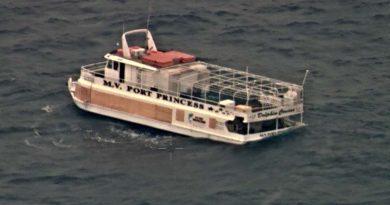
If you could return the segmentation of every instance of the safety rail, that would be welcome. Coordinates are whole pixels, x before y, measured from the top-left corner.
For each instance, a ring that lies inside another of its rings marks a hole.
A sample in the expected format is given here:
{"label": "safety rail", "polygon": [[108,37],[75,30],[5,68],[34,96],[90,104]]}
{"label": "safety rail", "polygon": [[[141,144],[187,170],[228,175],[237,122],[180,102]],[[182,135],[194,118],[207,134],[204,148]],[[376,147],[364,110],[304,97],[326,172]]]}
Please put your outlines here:
{"label": "safety rail", "polygon": [[106,61],[102,61],[104,62],[100,62],[86,65],[81,66],[82,71],[83,70],[94,71],[102,69],[103,71],[104,67],[105,69]]}
{"label": "safety rail", "polygon": [[[219,106],[219,101],[213,100],[206,97],[198,97],[193,95],[193,91],[191,91],[191,94],[185,93],[184,92],[168,90],[159,88],[154,85],[132,82],[124,80],[126,81],[122,82],[130,86],[134,87],[138,87],[144,89],[150,89],[166,94],[174,96],[192,100],[210,105]],[[81,73],[80,77],[90,82],[94,82],[94,78],[96,77],[100,78],[114,82],[119,82],[119,80],[117,79],[106,77],[104,75],[104,69],[107,62],[101,62],[97,63],[85,65],[81,67]],[[271,103],[263,103],[261,107],[254,107],[251,112],[253,113],[257,113],[268,110],[273,109],[281,108],[285,106],[285,100],[279,96],[272,96],[276,99],[280,100],[280,103],[273,102]],[[289,106],[294,106],[302,104],[302,98],[293,102],[288,102],[293,104]],[[282,81],[275,80],[275,82],[282,83]],[[236,111],[233,109],[227,109],[225,110]],[[179,83],[180,79],[175,82]],[[226,68],[223,67],[221,68],[228,69],[230,68]],[[211,66],[216,66],[215,64]],[[264,77],[266,79],[270,79],[265,77]],[[204,64],[211,65],[206,63]]]}

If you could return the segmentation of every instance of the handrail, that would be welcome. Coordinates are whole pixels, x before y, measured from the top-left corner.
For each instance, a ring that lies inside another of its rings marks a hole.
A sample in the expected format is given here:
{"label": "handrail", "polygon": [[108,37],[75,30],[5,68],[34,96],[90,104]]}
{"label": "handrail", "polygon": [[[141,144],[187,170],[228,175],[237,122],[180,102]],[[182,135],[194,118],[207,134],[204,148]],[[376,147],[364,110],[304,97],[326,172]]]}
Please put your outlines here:
{"label": "handrail", "polygon": [[[156,87],[153,85],[142,83],[137,83],[126,81],[124,83],[131,86],[150,89],[151,88],[156,88],[161,92],[174,96],[191,99],[200,102],[212,105],[218,105],[219,101],[215,101],[215,100],[205,98],[197,97],[191,94],[189,94],[167,90]],[[97,77],[113,81],[118,81],[118,79],[117,79],[106,77],[100,72],[97,72],[104,70],[106,63],[107,62],[97,62],[99,63],[90,64],[82,66],[81,67],[81,77],[86,80],[91,81],[90,77]],[[275,104],[270,104],[264,103],[262,107],[261,105],[260,111],[264,111],[265,110],[284,106],[283,104],[284,98],[279,98],[281,99],[281,103],[277,105]],[[298,100],[300,101],[295,101],[294,100],[293,105],[297,105],[302,103],[302,99]],[[263,91],[268,92],[272,90],[271,86],[269,86],[271,90],[264,89]],[[92,75],[93,76],[87,76],[83,73],[88,73]],[[252,113],[254,113],[259,112],[258,108],[253,108],[257,111]],[[269,87],[261,84],[262,89],[263,87]]]}
{"label": "handrail", "polygon": [[[105,61],[101,62],[85,65],[81,66],[81,69],[85,69],[88,70],[92,68],[95,68],[100,69],[105,67],[106,63]],[[101,67],[102,66],[104,67]]]}

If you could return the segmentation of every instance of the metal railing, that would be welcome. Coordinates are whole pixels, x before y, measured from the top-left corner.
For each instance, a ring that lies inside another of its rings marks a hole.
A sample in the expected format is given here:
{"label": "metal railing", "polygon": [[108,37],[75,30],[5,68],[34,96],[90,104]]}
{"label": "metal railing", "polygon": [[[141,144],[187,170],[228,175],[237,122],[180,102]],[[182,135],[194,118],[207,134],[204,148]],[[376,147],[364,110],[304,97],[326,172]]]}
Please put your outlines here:
{"label": "metal railing", "polygon": [[[207,98],[207,93],[203,93],[204,97],[199,97],[195,96],[193,91],[194,87],[192,89],[190,94],[182,92],[178,89],[175,91],[163,89],[155,86],[157,85],[152,85],[140,82],[140,83],[128,81],[125,80],[123,83],[130,86],[145,89],[150,89],[162,93],[186,99],[190,99],[198,102],[207,104],[209,105],[218,106],[218,109],[221,109],[232,112],[235,112],[235,109],[222,108],[218,104],[220,99],[220,95],[218,101]],[[107,80],[114,82],[119,82],[119,79],[109,78],[104,75],[104,70],[106,62],[97,63],[85,65],[81,67],[81,73],[80,77],[90,82],[94,82],[96,80],[93,78],[99,78]],[[262,107],[253,107],[252,113],[256,113],[267,110],[274,109],[280,107],[280,108],[285,106],[285,99],[274,95],[275,98],[280,99],[280,103],[266,103],[262,102]],[[295,106],[303,104],[303,98],[298,98],[300,99],[292,102],[289,102],[289,106]],[[180,80],[170,80],[175,83],[180,84]],[[274,81],[279,83],[282,81]],[[233,100],[235,96],[231,96]]]}

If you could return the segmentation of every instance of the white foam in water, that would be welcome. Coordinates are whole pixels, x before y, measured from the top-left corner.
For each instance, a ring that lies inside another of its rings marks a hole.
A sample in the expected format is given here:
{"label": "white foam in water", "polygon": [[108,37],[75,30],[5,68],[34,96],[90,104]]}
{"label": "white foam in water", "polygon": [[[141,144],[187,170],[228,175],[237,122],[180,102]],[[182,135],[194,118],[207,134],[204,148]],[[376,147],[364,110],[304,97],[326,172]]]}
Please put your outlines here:
{"label": "white foam in water", "polygon": [[[69,148],[74,147],[71,145],[63,144],[63,138],[59,139],[61,140],[55,141],[57,140],[52,140],[51,142],[54,146],[62,148]],[[24,141],[25,145],[42,150],[47,150],[47,149],[41,146],[36,145],[32,143],[31,143],[29,139],[25,139]],[[34,138],[37,140],[40,140],[41,142],[45,142],[45,141],[41,141],[44,140],[44,139],[40,133],[38,129],[33,129],[34,134]],[[48,141],[46,141],[46,143],[48,143]]]}
{"label": "white foam in water", "polygon": [[53,112],[54,108],[54,107],[50,105],[47,105],[43,107],[40,109],[46,112],[49,113]]}
{"label": "white foam in water", "polygon": [[109,143],[113,144],[118,143],[113,139],[104,138],[96,134],[97,135],[89,138],[89,139],[97,141],[97,142],[108,143]]}
{"label": "white foam in water", "polygon": [[76,124],[70,124],[70,129],[72,132],[81,130],[81,127]]}
{"label": "white foam in water", "polygon": [[57,141],[53,140],[52,143],[54,146],[62,148],[72,148],[73,146],[71,145],[63,144],[63,138],[61,138],[61,139]]}
{"label": "white foam in water", "polygon": [[45,150],[45,148],[41,147],[31,143],[29,143],[31,142],[27,139],[24,140],[25,145],[27,145],[27,146],[35,148],[41,150]]}
{"label": "white foam in water", "polygon": [[118,129],[113,126],[111,126],[110,129],[111,132],[119,135],[120,137],[125,138],[137,139],[138,138],[142,135],[141,134],[136,132],[133,130],[124,130]]}
{"label": "white foam in water", "polygon": [[269,197],[267,197],[263,202],[262,200],[261,204],[268,205],[272,204],[278,199],[281,197],[282,193],[281,191],[278,191],[274,193],[269,195]]}
{"label": "white foam in water", "polygon": [[123,138],[132,140],[132,141],[137,143],[141,143],[146,147],[150,147],[148,148],[154,149],[164,145],[171,139],[171,136],[152,136],[142,133],[140,133],[130,129],[119,129],[111,125],[110,130],[113,134],[116,134]]}
{"label": "white foam in water", "polygon": [[34,137],[36,138],[40,138],[41,136],[38,130],[39,129],[34,129],[34,135],[35,133]]}
{"label": "white foam in water", "polygon": [[122,139],[122,141],[131,142],[142,145],[151,149],[156,149],[167,146],[171,143],[172,137],[171,135],[165,136],[158,135],[156,136],[152,136],[141,132],[137,132],[133,130],[129,129],[124,129],[118,128],[114,126],[110,126],[109,129],[110,134],[104,137],[99,133],[93,130],[86,130],[85,138],[98,142],[103,143],[120,144]]}

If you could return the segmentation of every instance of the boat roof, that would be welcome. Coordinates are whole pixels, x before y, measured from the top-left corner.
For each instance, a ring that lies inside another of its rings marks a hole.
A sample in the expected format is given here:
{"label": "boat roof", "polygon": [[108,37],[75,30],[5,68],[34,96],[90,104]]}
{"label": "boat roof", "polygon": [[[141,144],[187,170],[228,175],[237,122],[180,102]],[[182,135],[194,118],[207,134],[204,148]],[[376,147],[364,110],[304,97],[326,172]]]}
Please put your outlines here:
{"label": "boat roof", "polygon": [[124,63],[130,65],[136,66],[136,67],[152,71],[157,71],[158,69],[158,68],[145,64],[129,59],[125,58],[124,57],[113,54],[108,53],[104,56],[107,60],[111,60]]}

